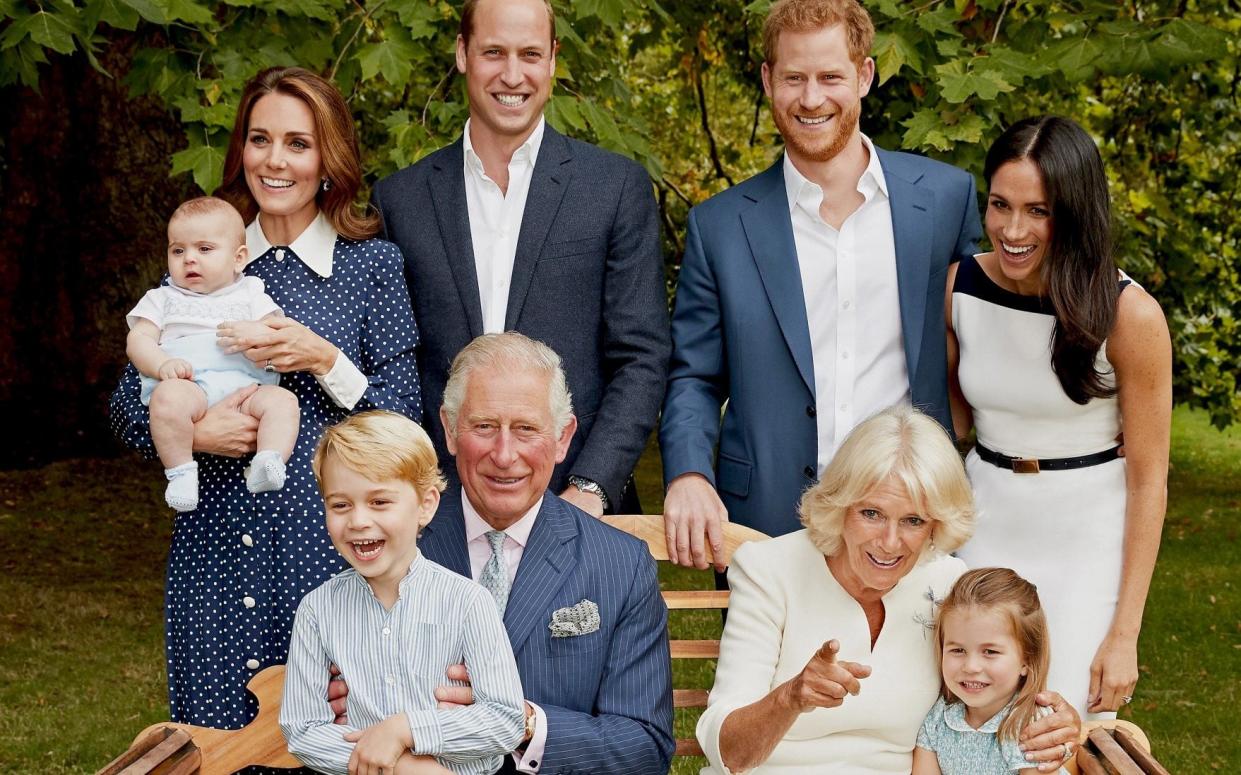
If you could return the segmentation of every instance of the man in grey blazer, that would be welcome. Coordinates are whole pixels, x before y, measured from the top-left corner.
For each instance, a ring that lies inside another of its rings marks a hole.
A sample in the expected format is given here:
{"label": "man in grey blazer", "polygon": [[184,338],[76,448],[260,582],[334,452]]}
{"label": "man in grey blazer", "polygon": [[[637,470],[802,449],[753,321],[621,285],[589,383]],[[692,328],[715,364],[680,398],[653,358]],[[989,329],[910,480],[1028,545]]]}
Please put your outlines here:
{"label": "man in grey blazer", "polygon": [[[552,88],[557,47],[551,6],[542,0],[466,0],[456,52],[458,68],[465,78],[471,111],[461,139],[376,184],[372,200],[383,217],[386,238],[400,246],[421,339],[418,362],[425,406],[439,406],[453,356],[478,335],[514,329],[551,346],[563,359],[580,426],[565,461],[555,469],[550,487],[571,503],[597,516],[608,510],[637,510],[636,493],[626,485],[659,413],[670,347],[658,215],[649,178],[639,164],[591,145],[566,138],[544,122],[543,110]],[[442,460],[448,459],[443,431],[435,422],[426,424]]]}
{"label": "man in grey blazer", "polygon": [[803,489],[815,481],[849,431],[868,416],[898,401],[911,402],[950,428],[944,316],[945,279],[949,264],[973,252],[980,232],[973,176],[946,164],[877,148],[858,129],[861,102],[874,80],[875,62],[867,56],[875,34],[870,18],[857,0],[780,0],[773,5],[764,28],[763,82],[776,124],[785,141],[785,154],[768,170],[698,206],[691,212],[672,325],[674,345],[660,434],[667,493],[664,518],[670,556],[682,564],[705,567],[704,543],[721,550],[721,524],[729,518],[777,536],[800,528],[795,506]]}

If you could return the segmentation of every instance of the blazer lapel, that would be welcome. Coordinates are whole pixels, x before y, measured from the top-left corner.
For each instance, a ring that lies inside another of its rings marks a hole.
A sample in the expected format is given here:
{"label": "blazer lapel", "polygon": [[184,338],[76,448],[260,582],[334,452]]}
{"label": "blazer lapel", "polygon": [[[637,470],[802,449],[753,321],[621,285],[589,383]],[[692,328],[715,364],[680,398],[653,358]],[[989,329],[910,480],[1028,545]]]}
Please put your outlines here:
{"label": "blazer lapel", "polygon": [[459,138],[435,164],[434,172],[427,178],[429,200],[433,203],[445,252],[467,319],[471,340],[483,333],[481,299],[473,250],[464,177],[463,141]]}
{"label": "blazer lapel", "polygon": [[576,566],[577,560],[574,543],[578,536],[578,530],[568,506],[559,500],[551,491],[547,491],[521,559],[503,618],[514,653],[518,652],[536,627],[546,627],[549,621],[549,607],[553,598],[560,590],[562,579]]}
{"label": "blazer lapel", "polygon": [[756,263],[767,296],[789,350],[810,393],[814,396],[815,386],[811,345],[804,296],[783,175],[783,156],[758,178],[754,192],[746,194],[755,204],[740,214],[753,259]]}
{"label": "blazer lapel", "polygon": [[531,179],[520,230],[514,261],[506,311],[505,330],[515,330],[530,287],[538,259],[558,210],[572,174],[572,157],[568,140],[549,125],[545,125],[543,137]]}
{"label": "blazer lapel", "polygon": [[880,149],[879,156],[888,187],[896,258],[902,334],[910,384],[915,382],[922,345],[934,234],[932,215],[934,197],[932,191],[917,185],[921,177],[921,172],[912,178],[904,176],[898,158]]}
{"label": "blazer lapel", "polygon": [[423,530],[419,538],[419,549],[431,560],[467,578],[472,578],[464,525],[464,519],[460,501],[460,490],[455,495],[446,494],[441,501],[441,505],[433,519]]}

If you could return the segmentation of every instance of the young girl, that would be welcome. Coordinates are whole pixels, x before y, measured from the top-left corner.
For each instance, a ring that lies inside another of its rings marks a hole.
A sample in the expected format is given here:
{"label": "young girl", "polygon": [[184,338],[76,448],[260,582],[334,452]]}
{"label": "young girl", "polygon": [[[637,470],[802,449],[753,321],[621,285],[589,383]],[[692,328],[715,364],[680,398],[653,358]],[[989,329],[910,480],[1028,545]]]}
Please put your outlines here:
{"label": "young girl", "polygon": [[1033,775],[1038,771],[1017,746],[1022,726],[1036,716],[1035,694],[1045,689],[1050,654],[1045,617],[1035,587],[1007,568],[972,569],[960,577],[938,610],[936,627],[942,678],[941,695],[923,722],[914,751],[913,775],[996,774],[1016,772]]}

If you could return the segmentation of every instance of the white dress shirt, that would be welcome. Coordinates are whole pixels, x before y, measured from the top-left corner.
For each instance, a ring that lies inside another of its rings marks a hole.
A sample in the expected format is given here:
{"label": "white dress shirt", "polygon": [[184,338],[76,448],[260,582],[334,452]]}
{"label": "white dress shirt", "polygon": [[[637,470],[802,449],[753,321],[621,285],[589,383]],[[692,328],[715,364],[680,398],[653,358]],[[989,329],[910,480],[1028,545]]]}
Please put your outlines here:
{"label": "white dress shirt", "polygon": [[[331,276],[337,232],[321,211],[308,227],[287,247],[276,247],[275,257],[277,261],[283,261],[290,255],[296,258],[321,277],[327,278]],[[369,384],[367,376],[338,349],[337,356],[330,370],[324,375],[314,375],[317,382],[337,405],[345,409],[353,409],[364,394]],[[257,259],[274,247],[263,232],[257,217],[246,229],[246,238],[250,262]]]}
{"label": "white dress shirt", "polygon": [[[477,512],[463,489],[461,499],[472,578],[476,582],[480,581],[481,574],[493,553],[486,535],[492,528]],[[505,530],[506,537],[502,547],[503,559],[510,586],[515,579],[524,550],[543,502],[541,497],[528,512]],[[547,737],[547,720],[545,712],[539,705],[529,702],[535,716],[535,732],[524,751],[514,752],[513,757],[518,771],[532,775],[538,772]]]}
{"label": "white dress shirt", "polygon": [[839,230],[825,222],[818,211],[824,195],[822,188],[802,175],[785,154],[784,175],[808,321],[814,371],[818,451],[817,464],[820,476],[846,435],[863,420],[889,406],[910,399],[909,380],[902,337],[896,261],[891,212],[886,181],[874,145],[862,135],[870,160],[856,188],[865,202],[844,220]]}
{"label": "white dress shirt", "polygon": [[513,154],[508,166],[508,184],[506,193],[485,172],[482,161],[472,146],[469,119],[463,134],[465,188],[472,243],[479,287],[484,333],[504,332],[508,299],[515,254],[531,179],[544,133],[545,122],[541,117],[533,132]]}

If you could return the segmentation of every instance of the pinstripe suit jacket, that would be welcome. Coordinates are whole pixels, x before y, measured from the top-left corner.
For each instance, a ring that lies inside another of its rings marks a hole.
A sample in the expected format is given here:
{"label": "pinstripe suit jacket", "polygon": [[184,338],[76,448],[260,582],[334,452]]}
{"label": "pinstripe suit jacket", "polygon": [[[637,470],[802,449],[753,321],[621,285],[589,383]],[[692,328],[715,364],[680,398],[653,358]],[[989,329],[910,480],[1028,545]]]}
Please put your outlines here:
{"label": "pinstripe suit jacket", "polygon": [[[654,561],[641,541],[601,523],[547,491],[527,543],[509,597],[504,618],[527,700],[539,705],[547,714],[548,732],[540,773],[625,773],[635,775],[667,773],[674,745],[672,734],[672,696],[666,607],[660,596]],[[436,516],[420,537],[419,548],[430,559],[469,578],[471,574],[459,489],[446,492]],[[602,624],[596,632],[576,637],[552,638],[548,625],[554,611],[585,600],[596,602]]]}

